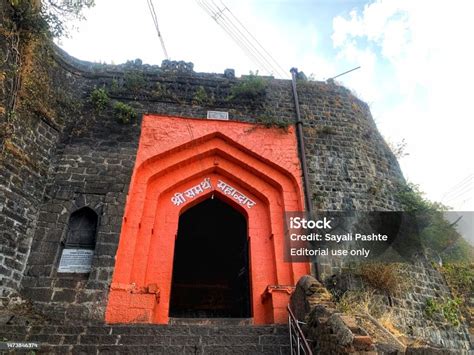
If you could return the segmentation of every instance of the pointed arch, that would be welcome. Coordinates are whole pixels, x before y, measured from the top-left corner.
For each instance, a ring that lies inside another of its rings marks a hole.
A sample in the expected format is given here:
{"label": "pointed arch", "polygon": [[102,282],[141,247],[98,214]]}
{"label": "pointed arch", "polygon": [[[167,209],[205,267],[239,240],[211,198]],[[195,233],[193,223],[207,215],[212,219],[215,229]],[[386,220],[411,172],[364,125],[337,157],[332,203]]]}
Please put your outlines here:
{"label": "pointed arch", "polygon": [[[167,323],[169,315],[170,295],[174,252],[179,216],[186,210],[214,194],[246,215],[248,227],[252,314],[254,322],[260,324],[286,321],[286,311],[282,302],[288,295],[281,297],[265,294],[268,285],[293,285],[297,277],[307,272],[307,265],[283,263],[284,230],[283,215],[286,210],[298,211],[303,209],[300,166],[298,161],[294,131],[291,127],[284,135],[280,130],[262,129],[250,124],[237,122],[221,122],[152,116],[144,116],[138,154],[128,196],[106,316],[107,322],[138,322]],[[191,192],[179,204],[172,198],[201,185],[205,181],[209,182],[205,189],[199,187],[195,196]],[[253,204],[241,204],[249,199]],[[219,189],[224,185],[230,188]]]}
{"label": "pointed arch", "polygon": [[82,248],[93,249],[95,248],[98,217],[97,213],[89,207],[85,206],[73,212],[70,216],[68,223],[65,245],[66,248]]}

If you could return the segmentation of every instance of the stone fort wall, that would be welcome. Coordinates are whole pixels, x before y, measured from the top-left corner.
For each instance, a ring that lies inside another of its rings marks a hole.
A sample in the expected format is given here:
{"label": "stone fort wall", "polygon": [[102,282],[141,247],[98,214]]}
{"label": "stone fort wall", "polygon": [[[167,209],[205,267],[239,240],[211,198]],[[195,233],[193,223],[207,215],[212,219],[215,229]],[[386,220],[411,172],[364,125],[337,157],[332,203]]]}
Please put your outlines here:
{"label": "stone fort wall", "polygon": [[[231,120],[277,125],[294,124],[295,110],[290,81],[266,78],[266,90],[257,97],[230,99],[233,87],[246,78],[235,78],[231,70],[218,74],[196,73],[190,63],[165,62],[160,66],[144,65],[138,60],[121,65],[102,65],[78,61],[45,41],[28,39],[8,27],[6,20],[0,31],[0,57],[4,58],[0,68],[0,128],[1,150],[0,165],[0,274],[2,297],[8,297],[20,292],[24,298],[33,300],[35,308],[53,319],[62,321],[82,319],[103,322],[106,299],[112,276],[125,202],[140,134],[140,118],[143,113],[151,113],[205,119],[208,110],[228,111]],[[299,81],[298,88],[313,205],[317,210],[397,210],[399,206],[394,196],[397,184],[403,177],[396,159],[376,128],[368,106],[345,88],[334,83]],[[70,214],[87,205],[99,215],[96,244],[91,273],[85,276],[66,277],[56,274]],[[138,120],[129,124],[118,123],[114,110],[110,105],[100,113],[90,99],[90,93],[96,88],[105,88],[112,101],[123,102],[133,107],[138,114]],[[11,14],[2,0],[1,15],[7,19]],[[340,268],[329,264],[324,267],[334,273]]]}
{"label": "stone fort wall", "polygon": [[[143,65],[138,61],[119,66],[110,66],[79,62],[57,48],[38,47],[39,55],[31,60],[47,78],[47,82],[40,82],[40,77],[24,83],[19,94],[18,105],[12,123],[16,127],[4,141],[2,179],[2,232],[3,244],[2,275],[7,289],[18,289],[20,284],[38,300],[63,302],[70,304],[75,300],[96,300],[109,286],[124,205],[140,132],[140,118],[135,123],[123,124],[117,121],[112,107],[98,113],[90,100],[90,93],[97,87],[107,89],[111,98],[131,105],[139,114],[152,113],[205,119],[208,110],[228,111],[231,120],[263,123],[292,124],[296,118],[290,81],[268,78],[265,93],[258,101],[243,99],[229,101],[232,86],[242,80],[231,75],[194,73],[190,64],[166,63],[160,67]],[[402,178],[397,162],[375,127],[367,105],[341,86],[319,82],[302,82],[298,87],[300,98],[314,207],[320,209],[393,209],[397,206],[389,186]],[[66,280],[56,277],[56,269],[70,214],[82,206],[89,206],[100,215],[94,269],[87,280]],[[48,91],[49,102],[39,101],[44,113],[37,109],[29,96],[34,89]],[[375,197],[369,187],[382,181],[389,183]],[[207,97],[197,102],[197,92],[204,89]],[[83,288],[89,292],[74,292]]]}

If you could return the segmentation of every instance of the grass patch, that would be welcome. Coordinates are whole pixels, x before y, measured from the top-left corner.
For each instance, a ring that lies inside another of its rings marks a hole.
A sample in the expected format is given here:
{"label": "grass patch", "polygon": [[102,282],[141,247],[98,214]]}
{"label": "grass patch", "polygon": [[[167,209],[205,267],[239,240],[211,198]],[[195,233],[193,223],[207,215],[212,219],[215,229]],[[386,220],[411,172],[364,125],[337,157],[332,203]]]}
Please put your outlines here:
{"label": "grass patch", "polygon": [[355,275],[360,276],[363,281],[374,289],[385,293],[388,295],[392,295],[405,288],[406,280],[402,275],[402,265],[397,263],[378,263],[365,263],[357,266],[354,272]]}

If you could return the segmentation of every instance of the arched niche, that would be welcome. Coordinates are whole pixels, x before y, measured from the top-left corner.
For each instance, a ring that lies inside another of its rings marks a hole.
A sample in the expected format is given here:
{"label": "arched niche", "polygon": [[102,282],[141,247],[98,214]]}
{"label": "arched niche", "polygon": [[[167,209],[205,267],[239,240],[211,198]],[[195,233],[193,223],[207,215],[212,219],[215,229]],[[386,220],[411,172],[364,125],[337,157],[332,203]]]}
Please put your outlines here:
{"label": "arched niche", "polygon": [[66,240],[65,244],[66,248],[78,248],[95,249],[97,227],[98,217],[97,213],[88,207],[84,207],[71,214],[68,225]]}
{"label": "arched niche", "polygon": [[72,213],[69,219],[67,228],[65,244],[58,267],[58,273],[73,274],[82,274],[89,273],[91,269],[93,256],[95,247],[98,221],[98,216],[95,211],[88,207],[84,207]]}

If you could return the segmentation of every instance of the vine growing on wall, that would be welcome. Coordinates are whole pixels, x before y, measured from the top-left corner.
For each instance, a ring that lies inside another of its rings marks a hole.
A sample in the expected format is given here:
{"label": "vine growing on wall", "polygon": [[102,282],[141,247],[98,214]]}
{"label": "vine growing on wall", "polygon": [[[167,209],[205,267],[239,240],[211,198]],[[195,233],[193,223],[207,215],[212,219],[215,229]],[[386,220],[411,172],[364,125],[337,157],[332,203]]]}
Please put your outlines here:
{"label": "vine growing on wall", "polygon": [[0,126],[2,133],[3,142],[1,156],[2,158],[6,149],[8,149],[9,138],[14,134],[15,126],[13,123],[16,115],[16,108],[18,100],[18,95],[20,87],[20,70],[22,66],[21,49],[21,42],[20,31],[13,15],[13,20],[6,19],[3,26],[1,35],[6,39],[5,54],[0,63],[0,67],[6,70],[2,75],[2,83],[7,89],[5,107],[3,111],[4,122]]}
{"label": "vine growing on wall", "polygon": [[9,66],[11,69],[10,73],[4,75],[9,83],[7,101],[5,111],[7,125],[11,124],[12,117],[14,119],[22,79],[21,81],[25,63],[30,62],[34,51],[33,47],[39,40],[54,37],[59,37],[68,35],[70,29],[68,23],[75,19],[83,19],[82,11],[86,8],[94,6],[94,0],[88,0],[64,1],[55,0],[8,0],[10,8],[5,9],[4,24],[2,30],[2,35],[7,39],[7,43],[5,56],[2,60],[1,67]]}

